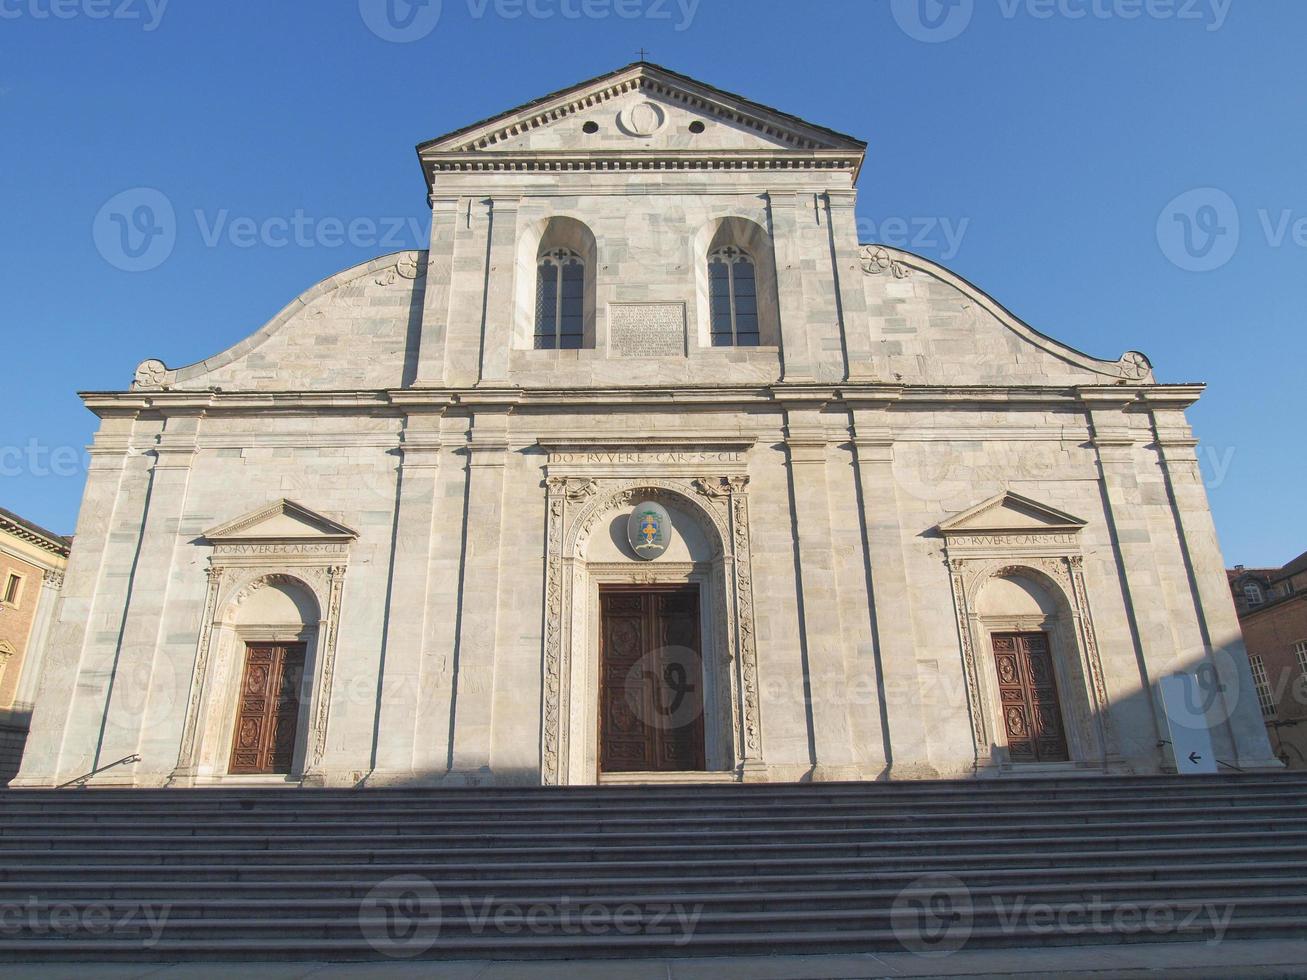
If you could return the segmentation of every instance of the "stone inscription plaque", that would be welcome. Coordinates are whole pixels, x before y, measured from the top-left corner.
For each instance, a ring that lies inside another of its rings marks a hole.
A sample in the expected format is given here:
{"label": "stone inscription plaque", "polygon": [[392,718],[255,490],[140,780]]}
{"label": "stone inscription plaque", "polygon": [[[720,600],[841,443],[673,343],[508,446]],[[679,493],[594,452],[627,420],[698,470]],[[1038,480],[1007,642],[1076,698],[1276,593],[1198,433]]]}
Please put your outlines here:
{"label": "stone inscription plaque", "polygon": [[610,352],[621,357],[656,357],[683,356],[685,352],[685,306],[680,303],[624,303],[609,305]]}

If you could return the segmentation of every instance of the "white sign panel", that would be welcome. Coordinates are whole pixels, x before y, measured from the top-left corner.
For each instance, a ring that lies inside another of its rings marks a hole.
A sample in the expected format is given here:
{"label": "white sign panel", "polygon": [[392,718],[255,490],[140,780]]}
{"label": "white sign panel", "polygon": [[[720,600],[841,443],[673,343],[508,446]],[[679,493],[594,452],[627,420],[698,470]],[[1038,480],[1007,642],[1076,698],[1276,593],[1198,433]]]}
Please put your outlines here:
{"label": "white sign panel", "polygon": [[1209,774],[1218,772],[1217,763],[1213,753],[1211,737],[1205,710],[1204,691],[1196,674],[1180,673],[1161,677],[1160,688],[1177,770],[1181,774]]}

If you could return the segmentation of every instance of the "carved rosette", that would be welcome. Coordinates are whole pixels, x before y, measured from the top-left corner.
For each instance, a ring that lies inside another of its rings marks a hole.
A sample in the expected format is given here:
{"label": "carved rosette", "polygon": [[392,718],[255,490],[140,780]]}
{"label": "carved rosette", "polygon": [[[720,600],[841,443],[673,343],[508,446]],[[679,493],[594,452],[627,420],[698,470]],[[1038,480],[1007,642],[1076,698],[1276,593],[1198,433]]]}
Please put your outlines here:
{"label": "carved rosette", "polygon": [[862,268],[865,274],[872,275],[878,275],[888,271],[893,278],[900,279],[908,278],[911,274],[911,269],[884,247],[879,245],[863,245],[860,250],[860,259]]}

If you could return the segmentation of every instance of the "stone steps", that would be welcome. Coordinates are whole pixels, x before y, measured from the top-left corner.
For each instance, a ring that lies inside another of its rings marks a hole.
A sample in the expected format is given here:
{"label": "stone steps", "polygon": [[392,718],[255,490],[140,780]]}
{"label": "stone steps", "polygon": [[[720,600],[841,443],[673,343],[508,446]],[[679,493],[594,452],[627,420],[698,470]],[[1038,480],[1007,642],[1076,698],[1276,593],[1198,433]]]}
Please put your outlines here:
{"label": "stone steps", "polygon": [[0,929],[0,957],[11,959],[382,959],[392,956],[558,957],[898,949],[956,941],[975,946],[1300,935],[1307,916],[1307,778],[1276,774],[1229,777],[1069,778],[972,782],[673,787],[339,790],[254,789],[23,791],[0,792],[0,906],[21,911],[19,924]]}
{"label": "stone steps", "polygon": [[[251,827],[249,834],[188,834],[171,831],[137,834],[111,833],[38,834],[32,831],[0,835],[0,854],[47,850],[75,853],[88,849],[99,851],[137,851],[165,842],[180,852],[270,850],[291,841],[308,850],[345,848],[351,841],[339,833],[291,833]],[[544,833],[540,834],[479,832],[466,834],[406,832],[402,827],[368,835],[368,850],[468,848],[494,848],[501,851],[576,849],[592,850],[643,845],[649,847],[677,846],[684,842],[684,831],[669,831],[665,822],[655,831],[628,830],[608,832]],[[787,844],[796,847],[872,845],[877,842],[910,842],[975,840],[979,832],[952,824],[941,827],[863,825],[855,828],[722,830],[698,831],[695,838],[706,847],[778,846]],[[1077,840],[1126,837],[1142,840],[1158,837],[1194,836],[1213,837],[1203,820],[1187,819],[1169,822],[1124,821],[1083,825],[1073,837]],[[1276,822],[1262,818],[1241,824],[1237,836],[1255,839],[1272,832],[1287,843],[1307,843],[1307,814]],[[1005,824],[988,828],[1005,842],[1017,834],[1021,840],[1067,840],[1067,825]],[[1227,839],[1237,832],[1224,832],[1219,836]]]}
{"label": "stone steps", "polygon": [[[0,837],[37,830],[44,834],[105,833],[120,830],[164,835],[245,834],[251,831],[297,833],[346,829],[382,834],[485,830],[485,814],[470,817],[441,811],[379,816],[375,813],[307,814],[300,812],[243,812],[236,824],[227,816],[141,813],[128,817],[79,812],[58,814],[12,813],[0,809]],[[1182,810],[1145,806],[1086,807],[1067,802],[1048,807],[987,805],[985,826],[1014,825],[1029,826],[1051,818],[1059,823],[1116,824],[1125,821],[1186,823],[1229,817],[1233,804],[1213,805],[1186,801]],[[916,806],[906,815],[901,806],[886,811],[852,807],[833,814],[805,812],[778,814],[756,809],[730,816],[731,828],[792,829],[887,827],[929,824],[956,825],[959,821],[957,807],[935,807],[927,811]],[[676,816],[678,827],[710,832],[723,826],[720,816],[704,817],[699,809],[690,814],[671,814],[645,809],[639,816],[581,817],[557,818],[552,812],[539,815],[514,811],[495,815],[495,833],[583,832],[642,831],[662,824],[666,816]],[[1238,806],[1241,822],[1307,820],[1307,799],[1296,802]]]}
{"label": "stone steps", "polygon": [[[515,837],[510,844],[475,834],[462,843],[447,840],[429,846],[402,838],[382,847],[376,840],[337,837],[309,838],[300,849],[290,847],[294,837],[262,838],[219,846],[190,846],[205,843],[182,837],[169,842],[170,850],[157,852],[149,863],[209,863],[314,863],[325,857],[360,860],[371,856],[376,863],[409,863],[439,866],[454,859],[493,863],[516,863],[562,861],[662,861],[673,845],[680,860],[713,860],[728,848],[736,860],[765,859],[787,854],[797,861],[818,861],[842,858],[966,852],[982,845],[991,854],[1056,853],[1062,848],[1084,843],[1111,852],[1213,848],[1253,848],[1267,844],[1271,828],[1177,832],[1163,825],[1145,834],[1134,830],[1127,836],[1111,834],[1068,834],[1063,827],[1048,836],[994,836],[975,830],[958,837],[954,829],[933,834],[926,831],[896,835],[863,832],[850,839],[745,842],[726,835],[698,839],[692,844],[670,838],[665,841],[614,843],[604,834],[566,844],[533,842]],[[156,838],[132,838],[130,848],[100,850],[94,838],[80,838],[81,847],[71,847],[67,841],[20,839],[0,842],[0,855],[31,854],[48,850],[50,860],[109,864],[142,862],[141,852],[164,843]],[[1307,852],[1307,827],[1275,832],[1274,843],[1278,851]]]}

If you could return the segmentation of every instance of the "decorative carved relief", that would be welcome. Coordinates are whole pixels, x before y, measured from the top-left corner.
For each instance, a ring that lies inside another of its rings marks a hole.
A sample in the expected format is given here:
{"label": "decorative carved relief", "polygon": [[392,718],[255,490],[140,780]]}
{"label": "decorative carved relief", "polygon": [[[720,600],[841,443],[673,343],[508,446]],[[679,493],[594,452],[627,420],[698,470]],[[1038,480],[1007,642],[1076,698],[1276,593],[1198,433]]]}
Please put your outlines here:
{"label": "decorative carved relief", "polygon": [[1127,351],[1118,362],[1118,368],[1123,379],[1144,381],[1148,379],[1152,373],[1152,366],[1148,358],[1143,353],[1136,351]]}
{"label": "decorative carved relief", "polygon": [[326,617],[326,636],[323,645],[323,660],[317,695],[317,704],[312,727],[312,740],[311,751],[306,760],[306,769],[310,770],[319,765],[324,755],[336,656],[340,606],[346,567],[342,565],[329,567],[326,571],[330,589]]}
{"label": "decorative carved relief", "polygon": [[161,388],[168,382],[170,373],[163,361],[155,359],[147,359],[139,364],[135,373],[133,387],[137,389],[156,389]]}
{"label": "decorative carved relief", "polygon": [[[322,763],[335,669],[343,583],[349,546],[345,538],[354,532],[285,500],[208,533],[213,545],[207,576],[208,582],[189,697],[175,776],[193,777],[206,731],[220,727],[222,719],[213,715],[225,704],[221,695],[228,680],[228,653],[216,654],[240,645],[232,642],[240,606],[259,591],[275,584],[306,589],[317,603],[319,622],[304,623],[305,634],[316,637],[314,657],[317,663],[311,722],[304,755],[305,772]],[[314,517],[320,537],[309,541],[253,537],[245,541],[223,540],[223,536],[248,530],[271,513],[292,509]],[[221,669],[213,670],[216,657]],[[226,646],[220,638],[227,634]]]}
{"label": "decorative carved relief", "polygon": [[[1074,655],[1084,688],[1083,693],[1089,716],[1085,724],[1097,727],[1099,746],[1105,757],[1112,742],[1109,707],[1100,654],[1096,640],[1083,577],[1083,557],[1077,554],[1042,557],[999,558],[969,557],[948,559],[975,746],[978,761],[988,756],[990,741],[986,734],[988,712],[978,662],[984,655],[976,647],[984,638],[977,609],[977,600],[985,584],[994,578],[1027,576],[1043,583],[1068,611],[1058,622],[1070,621],[1064,630],[1060,627],[1053,629],[1063,644],[1076,647],[1063,653]],[[1018,626],[1024,629],[1044,629],[1047,621],[1043,616]]]}
{"label": "decorative carved relief", "polygon": [[893,256],[884,247],[877,245],[863,245],[860,250],[860,261],[865,274],[878,275],[887,271],[896,279],[908,278],[911,274],[911,269]]}
{"label": "decorative carved relief", "polygon": [[[573,596],[580,596],[586,579],[582,559],[591,533],[611,512],[630,504],[636,495],[672,504],[699,524],[709,541],[716,542],[725,582],[710,597],[722,614],[714,616],[714,645],[725,657],[724,672],[731,686],[732,742],[736,765],[761,758],[761,736],[747,499],[743,493],[748,477],[680,479],[593,479],[577,481],[553,476],[546,480],[547,504],[542,761],[542,780],[547,786],[566,781],[567,737],[563,719],[567,717],[566,693],[570,680],[570,650],[584,625],[572,621],[577,614]],[[688,574],[681,567],[632,569],[632,580],[653,583]]]}
{"label": "decorative carved relief", "polygon": [[373,280],[378,285],[387,286],[392,285],[401,279],[410,281],[415,280],[426,275],[426,268],[421,259],[421,253],[406,253],[398,259],[397,263],[380,271]]}

